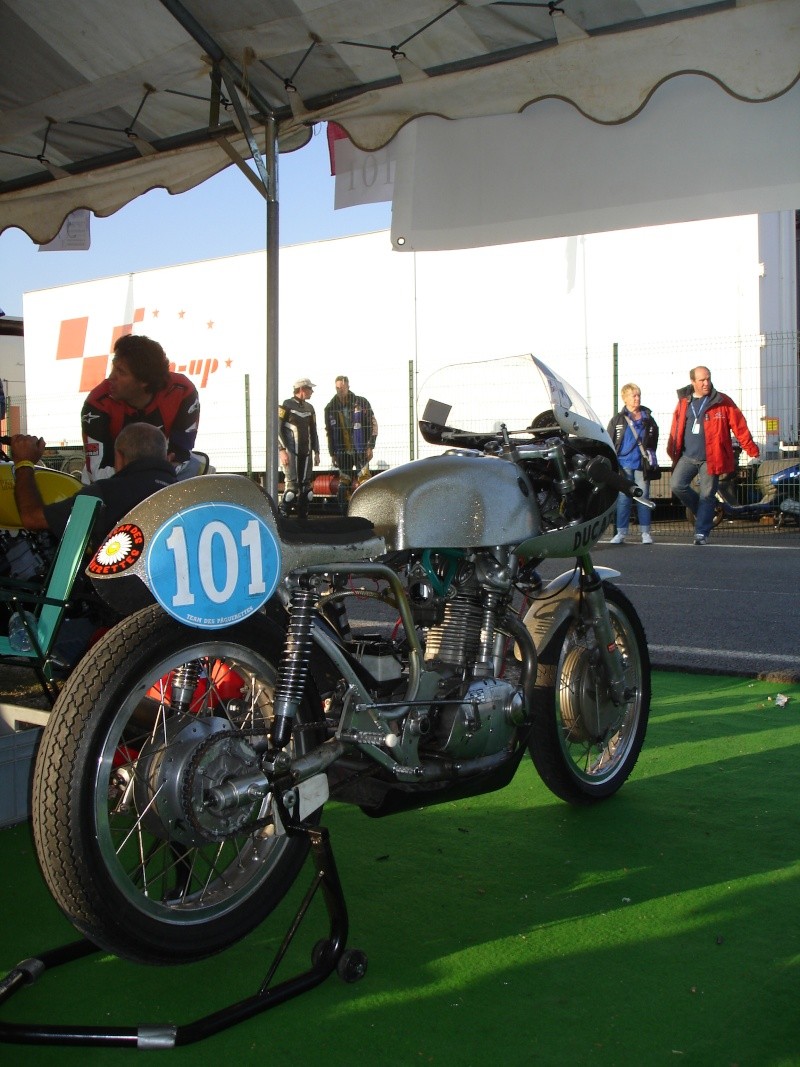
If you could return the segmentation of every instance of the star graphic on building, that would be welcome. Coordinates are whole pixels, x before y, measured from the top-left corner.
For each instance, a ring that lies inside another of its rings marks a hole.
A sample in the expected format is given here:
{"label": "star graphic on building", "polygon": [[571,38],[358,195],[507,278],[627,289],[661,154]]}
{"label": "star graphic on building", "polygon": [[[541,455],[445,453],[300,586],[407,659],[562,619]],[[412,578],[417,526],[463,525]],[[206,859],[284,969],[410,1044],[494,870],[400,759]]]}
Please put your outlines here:
{"label": "star graphic on building", "polygon": [[[160,308],[148,311],[143,307],[135,308],[129,322],[112,326],[107,351],[94,354],[85,352],[89,333],[89,315],[61,320],[56,355],[56,360],[74,360],[74,366],[80,369],[78,390],[82,393],[88,393],[105,379],[118,337],[133,334],[137,325],[145,322],[147,314],[153,319],[160,319]],[[231,370],[233,359],[210,354],[202,357],[194,355],[187,358],[178,357],[170,362],[170,368],[198,379],[198,388],[204,389],[220,365]],[[193,319],[184,309],[176,313],[187,324],[193,323]],[[215,320],[207,320],[205,324],[208,331],[215,329]],[[167,315],[174,313],[169,309]]]}

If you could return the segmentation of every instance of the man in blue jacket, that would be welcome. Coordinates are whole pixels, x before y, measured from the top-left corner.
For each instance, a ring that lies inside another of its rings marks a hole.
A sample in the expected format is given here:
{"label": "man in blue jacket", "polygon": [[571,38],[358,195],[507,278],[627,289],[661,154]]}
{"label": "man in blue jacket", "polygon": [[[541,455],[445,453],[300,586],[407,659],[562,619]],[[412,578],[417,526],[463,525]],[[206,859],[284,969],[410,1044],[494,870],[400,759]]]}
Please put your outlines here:
{"label": "man in blue jacket", "polygon": [[[99,497],[104,504],[96,513],[90,543],[95,551],[126,513],[154,492],[177,481],[174,465],[168,459],[166,438],[160,429],[147,423],[131,423],[121,430],[114,443],[114,474],[81,489],[78,494]],[[42,438],[19,434],[11,437],[10,450],[14,466],[14,496],[23,526],[29,530],[48,530],[55,538],[63,535],[75,497],[50,504],[44,504],[35,479],[35,469],[46,447]],[[116,621],[80,577],[73,588],[76,606],[80,602],[82,611],[63,620],[53,652],[53,661],[67,671],[77,663],[96,634]]]}

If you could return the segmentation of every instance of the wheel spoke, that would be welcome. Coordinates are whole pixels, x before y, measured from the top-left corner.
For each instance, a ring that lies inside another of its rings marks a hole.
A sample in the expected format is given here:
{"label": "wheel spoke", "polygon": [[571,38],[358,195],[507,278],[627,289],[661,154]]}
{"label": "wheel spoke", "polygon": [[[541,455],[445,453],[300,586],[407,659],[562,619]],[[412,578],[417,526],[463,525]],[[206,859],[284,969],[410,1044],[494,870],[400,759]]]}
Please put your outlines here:
{"label": "wheel spoke", "polygon": [[562,741],[566,756],[578,774],[589,780],[600,780],[614,774],[627,753],[629,740],[634,734],[629,728],[640,712],[640,672],[637,668],[638,654],[624,620],[611,604],[610,614],[618,648],[627,666],[626,674],[638,692],[623,709],[621,719],[610,736],[599,738],[593,735],[592,724],[603,720],[600,713],[609,714],[611,696],[598,681],[596,668],[597,654],[591,630],[575,627],[571,632],[562,668],[558,699],[562,725]]}
{"label": "wheel spoke", "polygon": [[[106,811],[100,813],[100,838],[108,841],[107,860],[113,878],[125,896],[145,910],[166,907],[198,911],[223,909],[246,897],[264,876],[258,857],[281,852],[285,841],[274,836],[267,845],[260,833],[227,833],[206,835],[193,821],[193,795],[205,796],[207,774],[218,773],[214,761],[202,771],[203,785],[192,786],[195,737],[231,737],[231,731],[245,730],[244,739],[252,738],[254,730],[267,734],[272,707],[272,678],[263,678],[251,665],[232,657],[203,655],[190,662],[188,673],[181,664],[164,661],[154,670],[154,677],[143,679],[144,699],[131,697],[120,709],[107,741],[104,764],[110,767]],[[181,674],[180,704],[173,704],[172,678],[179,667]],[[258,803],[256,799],[240,816],[245,821]],[[192,693],[185,688],[192,676],[196,679]],[[178,781],[173,776],[176,763],[183,777]]]}
{"label": "wheel spoke", "polygon": [[534,726],[530,746],[536,768],[553,793],[571,802],[588,803],[612,795],[624,783],[636,762],[646,731],[650,697],[649,661],[644,633],[633,606],[615,586],[603,583],[616,645],[622,660],[626,687],[632,695],[622,706],[615,703],[604,672],[593,629],[578,616],[566,618],[541,652],[534,704]]}

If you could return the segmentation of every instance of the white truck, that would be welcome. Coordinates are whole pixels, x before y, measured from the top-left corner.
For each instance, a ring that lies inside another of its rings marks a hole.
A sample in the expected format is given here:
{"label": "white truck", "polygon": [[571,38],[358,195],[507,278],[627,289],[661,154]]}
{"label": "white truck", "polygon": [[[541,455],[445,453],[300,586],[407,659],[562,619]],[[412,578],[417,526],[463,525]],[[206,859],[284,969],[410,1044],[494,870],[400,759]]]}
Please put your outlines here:
{"label": "white truck", "polygon": [[[449,380],[469,390],[477,410],[492,406],[500,420],[535,415],[486,362],[530,352],[546,360],[584,394],[605,422],[620,407],[614,384],[637,381],[661,428],[660,458],[666,466],[665,446],[677,388],[686,385],[690,366],[710,363],[716,384],[739,403],[765,455],[778,453],[779,440],[797,435],[796,304],[766,299],[784,275],[772,267],[793,231],[791,212],[449,252],[394,254],[387,231],[283,248],[280,255],[279,395],[268,399],[273,412],[299,377],[309,376],[316,386],[313,398],[320,432],[323,471],[330,467],[322,417],[338,374],[348,374],[352,391],[369,398],[380,426],[373,466],[394,466],[426,452],[416,433],[417,401],[430,395],[430,377],[444,367],[458,365]],[[198,445],[219,472],[262,472],[265,461],[266,264],[263,251],[78,283],[24,294],[27,429],[67,453],[80,445],[80,409],[87,392],[107,374],[113,342],[122,331],[145,333],[161,342],[173,366],[194,380],[202,400]],[[769,240],[771,223],[783,240]]]}
{"label": "white truck", "polygon": [[[73,456],[81,442],[80,409],[89,390],[107,375],[114,340],[123,332],[145,333],[162,343],[173,369],[187,374],[198,388],[202,408],[197,448],[208,454],[215,469],[225,472],[263,472],[266,452],[265,339],[265,257],[260,252],[67,285],[24,294],[26,429],[43,437],[63,457]],[[377,411],[381,429],[375,460],[383,466],[409,459],[409,351],[399,335],[389,347],[373,315],[387,322],[397,318],[397,290],[385,291],[382,309],[372,300],[368,320],[350,330],[351,345],[343,333],[342,303],[331,299],[337,286],[322,284],[327,295],[306,305],[307,270],[341,280],[341,267],[329,262],[332,246],[347,253],[347,241],[286,249],[282,255],[282,302],[280,395],[270,399],[274,407],[291,394],[293,381],[308,374],[317,386],[314,396],[320,435],[323,469],[329,461],[323,422],[323,407],[334,394],[334,379],[339,372],[350,376],[352,390],[368,397]],[[374,234],[365,241],[377,251]]]}

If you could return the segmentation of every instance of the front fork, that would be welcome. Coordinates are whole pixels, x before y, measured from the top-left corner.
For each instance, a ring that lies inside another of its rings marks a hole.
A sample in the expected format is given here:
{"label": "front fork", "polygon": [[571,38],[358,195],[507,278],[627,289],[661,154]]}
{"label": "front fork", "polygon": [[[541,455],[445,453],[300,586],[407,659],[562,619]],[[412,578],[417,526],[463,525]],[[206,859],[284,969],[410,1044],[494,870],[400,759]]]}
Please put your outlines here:
{"label": "front fork", "polygon": [[624,660],[616,642],[616,638],[602,586],[602,580],[595,570],[589,555],[580,558],[582,569],[580,581],[581,594],[588,611],[591,625],[595,634],[599,655],[609,687],[609,694],[615,706],[622,706],[635,696],[635,690],[626,684]]}

